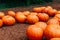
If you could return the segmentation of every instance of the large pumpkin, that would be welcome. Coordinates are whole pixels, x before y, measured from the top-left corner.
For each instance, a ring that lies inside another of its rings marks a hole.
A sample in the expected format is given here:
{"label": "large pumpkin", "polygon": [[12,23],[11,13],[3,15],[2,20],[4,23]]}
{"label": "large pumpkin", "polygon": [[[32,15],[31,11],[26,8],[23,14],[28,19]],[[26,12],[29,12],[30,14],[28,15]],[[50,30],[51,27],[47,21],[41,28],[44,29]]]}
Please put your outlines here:
{"label": "large pumpkin", "polygon": [[52,25],[48,25],[46,28],[44,34],[45,32],[45,36],[47,39],[54,38],[60,38],[60,26],[56,24],[50,24]]}
{"label": "large pumpkin", "polygon": [[34,24],[38,27],[41,27],[44,31],[45,29],[47,26],[47,24],[45,22],[38,22]]}
{"label": "large pumpkin", "polygon": [[38,27],[35,25],[31,25],[27,27],[29,28],[26,29],[26,33],[27,37],[31,40],[38,40],[42,39],[43,33],[43,32],[42,28]]}

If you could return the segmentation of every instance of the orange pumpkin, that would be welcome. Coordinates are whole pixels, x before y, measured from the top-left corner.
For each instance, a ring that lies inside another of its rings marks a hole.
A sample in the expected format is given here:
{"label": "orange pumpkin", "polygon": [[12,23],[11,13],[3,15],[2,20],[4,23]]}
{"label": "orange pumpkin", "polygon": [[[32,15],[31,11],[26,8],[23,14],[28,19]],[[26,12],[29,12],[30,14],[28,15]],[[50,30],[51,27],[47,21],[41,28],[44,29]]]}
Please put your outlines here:
{"label": "orange pumpkin", "polygon": [[53,17],[56,19],[60,22],[60,14],[57,14]]}
{"label": "orange pumpkin", "polygon": [[60,26],[56,24],[51,24],[47,26],[44,33],[45,33],[45,37],[48,39],[55,38],[60,38]]}
{"label": "orange pumpkin", "polygon": [[8,15],[15,17],[15,12],[13,11],[8,11]]}
{"label": "orange pumpkin", "polygon": [[22,14],[24,13],[19,11],[17,12],[15,13],[17,14]]}
{"label": "orange pumpkin", "polygon": [[34,10],[32,11],[37,12],[42,12],[43,9],[44,11],[45,7],[36,7],[32,9]]}
{"label": "orange pumpkin", "polygon": [[38,40],[42,39],[43,33],[43,32],[42,28],[38,27],[35,25],[31,25],[27,27],[29,28],[26,29],[26,33],[27,37],[31,40]]}
{"label": "orange pumpkin", "polygon": [[39,20],[39,18],[35,15],[28,15],[27,18],[27,22],[32,24],[38,22]]}
{"label": "orange pumpkin", "polygon": [[60,38],[52,38],[49,40],[60,40]]}
{"label": "orange pumpkin", "polygon": [[31,13],[29,11],[25,11],[22,13],[26,16],[27,16]]}
{"label": "orange pumpkin", "polygon": [[0,29],[3,25],[3,22],[1,18],[0,21]]}
{"label": "orange pumpkin", "polygon": [[49,19],[47,23],[48,25],[51,24],[58,24],[59,26],[59,21],[57,19],[53,18],[51,19]]}
{"label": "orange pumpkin", "polygon": [[49,9],[50,8],[44,8],[46,9],[42,10],[43,13],[47,13]]}
{"label": "orange pumpkin", "polygon": [[41,12],[41,11],[40,7],[36,7],[32,9],[32,11],[37,12]]}
{"label": "orange pumpkin", "polygon": [[47,21],[49,18],[48,14],[44,13],[40,13],[36,16],[38,16],[40,21]]}
{"label": "orange pumpkin", "polygon": [[3,17],[2,20],[5,25],[11,25],[15,24],[15,18],[14,18],[11,16],[7,15]]}
{"label": "orange pumpkin", "polygon": [[39,7],[41,8],[41,12],[43,12],[43,10],[47,7]]}
{"label": "orange pumpkin", "polygon": [[47,6],[46,8],[53,9],[51,6]]}
{"label": "orange pumpkin", "polygon": [[26,21],[26,16],[21,12],[17,12],[15,16],[15,20],[16,18],[17,22],[21,22],[22,23]]}
{"label": "orange pumpkin", "polygon": [[48,14],[51,16],[55,16],[53,15],[57,14],[57,10],[55,9],[50,9],[52,10],[48,10]]}
{"label": "orange pumpkin", "polygon": [[38,27],[41,27],[44,31],[47,25],[45,22],[38,22],[34,24]]}
{"label": "orange pumpkin", "polygon": [[60,14],[60,11],[57,11],[57,14]]}
{"label": "orange pumpkin", "polygon": [[37,15],[39,13],[33,12],[31,12],[30,15]]}
{"label": "orange pumpkin", "polygon": [[0,12],[0,18],[4,17],[5,16],[4,12]]}

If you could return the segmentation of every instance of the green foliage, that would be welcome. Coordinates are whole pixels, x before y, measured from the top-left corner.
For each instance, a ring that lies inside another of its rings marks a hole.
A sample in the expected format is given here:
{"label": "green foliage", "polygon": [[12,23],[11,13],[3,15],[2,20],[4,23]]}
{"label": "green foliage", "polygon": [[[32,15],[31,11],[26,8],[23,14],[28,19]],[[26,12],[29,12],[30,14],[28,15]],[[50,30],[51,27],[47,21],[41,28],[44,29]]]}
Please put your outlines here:
{"label": "green foliage", "polygon": [[53,1],[51,0],[1,0],[1,1],[0,5],[1,3],[6,4],[7,7],[11,7],[22,6],[29,6],[35,4],[33,5],[37,4],[37,5],[42,4]]}

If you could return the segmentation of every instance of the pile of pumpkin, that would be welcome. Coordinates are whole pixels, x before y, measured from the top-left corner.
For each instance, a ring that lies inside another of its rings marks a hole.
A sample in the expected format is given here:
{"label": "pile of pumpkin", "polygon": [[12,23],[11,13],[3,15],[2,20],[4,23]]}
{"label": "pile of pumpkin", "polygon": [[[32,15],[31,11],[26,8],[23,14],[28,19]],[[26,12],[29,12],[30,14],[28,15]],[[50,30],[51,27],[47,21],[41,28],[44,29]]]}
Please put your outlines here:
{"label": "pile of pumpkin", "polygon": [[[57,10],[52,8],[51,6],[46,6],[48,7],[39,7],[33,8],[33,11],[36,12],[33,17],[32,20],[35,20],[31,22],[33,22],[36,21],[36,23],[32,25],[29,25],[27,29],[26,30],[26,34],[29,39],[30,40],[43,40],[43,36],[44,38],[45,36],[46,40],[60,40],[60,11]],[[39,22],[38,23],[34,18],[36,18],[37,19],[35,16],[39,18]],[[37,14],[36,13],[39,13]],[[30,18],[29,17],[29,19],[30,19]]]}
{"label": "pile of pumpkin", "polygon": [[32,12],[28,11],[19,12],[21,11],[17,12],[11,11],[7,11],[7,14],[3,13],[5,12],[0,12],[0,27],[3,27],[3,25],[10,25],[8,26],[15,24],[17,22],[22,23],[26,23],[24,22],[31,24],[31,26],[30,24],[26,30],[26,34],[29,39],[30,40],[42,40],[42,36],[43,38],[45,36],[47,40],[60,40],[60,24],[59,26],[60,22],[60,11],[55,9],[50,6],[45,6],[47,7],[34,7],[32,10]]}

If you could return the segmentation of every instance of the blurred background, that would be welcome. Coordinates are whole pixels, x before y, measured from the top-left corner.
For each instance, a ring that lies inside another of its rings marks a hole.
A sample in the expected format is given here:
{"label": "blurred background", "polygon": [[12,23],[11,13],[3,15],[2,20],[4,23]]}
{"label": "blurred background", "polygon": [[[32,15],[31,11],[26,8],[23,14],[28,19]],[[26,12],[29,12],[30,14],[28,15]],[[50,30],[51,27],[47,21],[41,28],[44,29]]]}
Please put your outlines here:
{"label": "blurred background", "polygon": [[54,2],[54,3],[58,2],[56,3],[60,2],[60,0],[0,0],[0,9],[11,8],[16,7],[25,6],[38,5],[45,5],[43,4]]}

